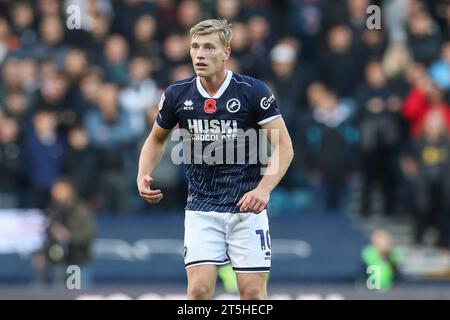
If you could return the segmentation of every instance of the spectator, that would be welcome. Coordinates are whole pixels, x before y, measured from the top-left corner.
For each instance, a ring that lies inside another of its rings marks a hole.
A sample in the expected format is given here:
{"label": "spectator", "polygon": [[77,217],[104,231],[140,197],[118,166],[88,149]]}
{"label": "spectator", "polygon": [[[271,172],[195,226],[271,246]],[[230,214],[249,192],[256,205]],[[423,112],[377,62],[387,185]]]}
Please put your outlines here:
{"label": "spectator", "polygon": [[236,0],[219,0],[216,2],[215,11],[215,16],[219,18],[225,19],[229,22],[233,23],[240,18],[241,14],[241,6],[240,1]]}
{"label": "spectator", "polygon": [[22,124],[23,120],[29,115],[31,111],[30,109],[30,105],[27,98],[23,92],[18,90],[9,90],[5,98],[5,113],[6,113],[18,121]]}
{"label": "spectator", "polygon": [[414,15],[410,15],[408,22],[408,45],[410,48],[415,61],[429,65],[438,58],[439,49],[441,45],[441,33],[438,27],[428,13],[421,11]]}
{"label": "spectator", "polygon": [[40,22],[39,29],[39,36],[41,41],[36,43],[33,47],[26,51],[33,59],[50,59],[55,62],[59,69],[63,67],[65,57],[68,51],[68,47],[64,43],[64,31],[65,29],[59,16],[44,16]]}
{"label": "spectator", "polygon": [[96,183],[92,181],[98,181],[97,168],[97,162],[96,155],[92,147],[86,130],[80,125],[76,125],[69,130],[68,135],[68,145],[63,157],[63,171],[64,175],[68,176],[70,175],[73,182],[73,186],[80,199],[88,203],[93,200],[93,196],[98,192]]}
{"label": "spectator", "polygon": [[383,57],[383,64],[384,70],[389,79],[403,79],[406,75],[407,70],[411,65],[413,61],[410,53],[408,49],[405,45],[401,44],[391,44],[386,50]]}
{"label": "spectator", "polygon": [[438,231],[438,234],[436,246],[447,251],[450,249],[449,244],[449,226],[450,220],[449,216],[450,204],[450,141],[445,121],[442,117],[440,111],[436,109],[426,114],[424,121],[424,129],[421,135],[413,141],[410,159],[404,159],[402,167],[404,174],[411,183],[412,194],[409,199],[413,199],[411,208],[413,212],[415,220],[415,235],[414,239],[416,245],[422,245],[425,233],[430,226]]}
{"label": "spectator", "polygon": [[105,83],[100,88],[101,95],[97,97],[98,108],[91,110],[86,114],[85,121],[85,126],[98,159],[97,170],[99,177],[98,186],[100,191],[101,201],[101,209],[107,212],[122,213],[126,213],[128,208],[129,184],[125,171],[125,153],[126,147],[137,138],[131,129],[130,115],[118,106],[118,89],[116,85],[109,83]]}
{"label": "spectator", "polygon": [[14,35],[18,37],[19,42],[21,47],[28,48],[36,43],[38,36],[36,31],[34,27],[35,21],[35,16],[33,12],[33,9],[29,2],[22,1],[18,1],[14,3],[11,9],[11,13],[12,31]]}
{"label": "spectator", "polygon": [[179,33],[184,34],[188,33],[189,29],[201,20],[201,9],[198,1],[190,0],[183,0],[178,4],[177,11],[177,17],[176,21],[178,22],[177,31]]}
{"label": "spectator", "polygon": [[272,42],[271,33],[268,20],[264,16],[260,15],[254,15],[248,19],[247,24],[248,31],[249,51],[253,56],[256,63],[256,74],[255,76],[259,77],[263,75],[268,72],[268,67],[267,63],[270,52],[270,48],[272,47]]}
{"label": "spectator", "polygon": [[328,47],[320,61],[321,69],[320,74],[325,84],[337,91],[338,96],[344,97],[351,96],[354,92],[357,82],[361,80],[362,65],[361,56],[359,52],[359,48],[354,40],[354,36],[350,28],[344,25],[339,25],[334,27],[328,32],[327,37]]}
{"label": "spectator", "polygon": [[23,165],[24,157],[20,137],[20,127],[18,122],[14,118],[8,117],[2,117],[0,120],[0,208],[16,208],[22,206],[21,191],[24,185],[24,178]]}
{"label": "spectator", "polygon": [[400,263],[401,263],[398,251],[393,247],[391,234],[387,230],[381,229],[375,229],[371,235],[370,244],[363,248],[361,256],[364,267],[364,278],[366,286],[370,285],[370,289],[376,289],[386,291],[392,288],[396,282],[398,282],[400,276],[399,269]]}
{"label": "spectator", "polygon": [[162,92],[157,86],[155,82],[151,77],[152,67],[150,61],[144,57],[138,56],[131,59],[129,66],[130,85],[121,90],[119,97],[119,103],[124,110],[130,114],[131,126],[131,130],[135,136],[142,136],[146,127],[145,113],[150,108],[158,105]]}
{"label": "spectator", "polygon": [[396,156],[400,145],[402,141],[402,129],[400,121],[399,111],[401,108],[401,98],[388,81],[382,67],[380,61],[373,61],[366,66],[366,83],[358,89],[357,95],[359,107],[359,123],[361,135],[362,164],[363,168],[363,189],[361,214],[367,216],[371,214],[372,210],[371,200],[373,192],[376,187],[380,188],[383,199],[383,208],[382,210],[384,214],[392,214],[396,211],[395,200],[395,192],[396,188],[395,171]]}
{"label": "spectator", "polygon": [[56,286],[66,285],[66,268],[71,265],[77,265],[80,269],[80,280],[81,288],[84,289],[92,283],[92,272],[90,264],[91,258],[91,248],[95,233],[95,227],[92,214],[85,204],[78,199],[71,181],[66,178],[59,178],[53,185],[51,189],[51,201],[45,210],[48,220],[48,225],[45,243],[43,248],[34,259],[35,266],[38,272],[38,276],[37,281]]}
{"label": "spectator", "polygon": [[[334,93],[329,91],[323,91],[317,97],[311,93],[310,100],[314,109],[311,110],[310,119],[305,125],[303,140],[305,144],[301,150],[305,157],[305,163],[312,183],[317,183],[323,186],[325,191],[325,208],[330,212],[335,212],[342,208],[346,180],[351,172],[355,171],[355,152],[358,139],[358,134],[356,129],[352,123],[351,112],[347,105],[340,103]],[[333,163],[332,167],[329,163]]]}
{"label": "spectator", "polygon": [[415,85],[408,94],[405,99],[401,113],[404,118],[410,123],[410,133],[413,138],[417,137],[422,133],[424,120],[428,112],[436,108],[441,113],[441,117],[445,120],[447,130],[450,132],[450,108],[444,100],[442,92],[437,85],[430,81],[426,73],[420,70],[415,81]]}
{"label": "spectator", "polygon": [[450,90],[450,41],[447,41],[442,45],[441,50],[441,59],[433,63],[429,68],[429,73],[431,80],[435,82],[439,86],[441,90]]}
{"label": "spectator", "polygon": [[162,46],[160,41],[157,37],[158,30],[156,21],[154,17],[150,15],[143,15],[138,19],[134,25],[133,34],[133,42],[131,46],[131,50],[133,55],[140,55],[145,56],[154,60],[158,61],[161,59],[157,56],[160,56],[162,52]]}
{"label": "spectator", "polygon": [[105,58],[104,68],[105,74],[105,80],[116,84],[119,86],[123,86],[127,83],[129,79],[127,70],[128,68],[128,60],[129,48],[127,43],[125,39],[120,35],[116,34],[108,37],[106,41],[105,46],[103,53]]}
{"label": "spectator", "polygon": [[132,39],[133,26],[135,22],[143,15],[150,15],[154,14],[155,10],[153,3],[149,1],[137,0],[130,0],[112,1],[108,0],[107,2],[113,4],[113,9],[114,17],[112,27],[112,32],[121,34],[127,39]]}
{"label": "spectator", "polygon": [[65,146],[64,139],[57,131],[58,124],[55,112],[49,109],[42,108],[37,110],[33,116],[31,126],[26,128],[24,134],[24,154],[25,174],[31,188],[29,197],[30,197],[28,205],[32,207],[43,208],[50,199],[50,190],[52,185],[61,174],[62,166],[62,158]]}

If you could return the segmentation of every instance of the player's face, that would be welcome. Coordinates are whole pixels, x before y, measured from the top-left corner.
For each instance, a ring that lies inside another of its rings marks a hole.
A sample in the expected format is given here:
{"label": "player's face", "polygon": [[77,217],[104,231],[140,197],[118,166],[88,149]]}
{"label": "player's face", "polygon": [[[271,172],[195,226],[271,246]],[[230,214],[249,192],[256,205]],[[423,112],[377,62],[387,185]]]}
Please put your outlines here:
{"label": "player's face", "polygon": [[228,60],[231,50],[230,48],[225,48],[222,44],[217,33],[213,33],[211,34],[194,36],[191,40],[190,52],[193,64],[194,70],[199,77],[209,77],[219,72],[224,69],[225,63]]}

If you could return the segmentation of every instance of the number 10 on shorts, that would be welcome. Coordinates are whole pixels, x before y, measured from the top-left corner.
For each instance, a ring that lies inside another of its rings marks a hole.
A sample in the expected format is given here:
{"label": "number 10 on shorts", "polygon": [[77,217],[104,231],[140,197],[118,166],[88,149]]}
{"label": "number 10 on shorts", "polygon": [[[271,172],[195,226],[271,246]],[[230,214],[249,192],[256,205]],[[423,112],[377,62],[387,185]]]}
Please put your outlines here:
{"label": "number 10 on shorts", "polygon": [[267,244],[267,248],[270,249],[270,240],[269,231],[268,229],[265,233],[263,229],[258,229],[254,232],[258,235],[259,235],[261,243],[261,250],[266,250],[266,246]]}

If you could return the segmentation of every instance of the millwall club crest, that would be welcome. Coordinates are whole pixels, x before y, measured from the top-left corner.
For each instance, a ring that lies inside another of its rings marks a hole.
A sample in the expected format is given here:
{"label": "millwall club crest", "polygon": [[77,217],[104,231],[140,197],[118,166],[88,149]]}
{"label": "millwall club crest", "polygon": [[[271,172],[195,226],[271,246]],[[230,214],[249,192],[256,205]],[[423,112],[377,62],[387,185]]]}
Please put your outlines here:
{"label": "millwall club crest", "polygon": [[216,101],[213,99],[207,99],[204,103],[204,111],[209,114],[216,112]]}
{"label": "millwall club crest", "polygon": [[227,110],[231,113],[233,113],[237,112],[240,108],[241,105],[238,99],[234,98],[229,100],[228,101],[226,105]]}

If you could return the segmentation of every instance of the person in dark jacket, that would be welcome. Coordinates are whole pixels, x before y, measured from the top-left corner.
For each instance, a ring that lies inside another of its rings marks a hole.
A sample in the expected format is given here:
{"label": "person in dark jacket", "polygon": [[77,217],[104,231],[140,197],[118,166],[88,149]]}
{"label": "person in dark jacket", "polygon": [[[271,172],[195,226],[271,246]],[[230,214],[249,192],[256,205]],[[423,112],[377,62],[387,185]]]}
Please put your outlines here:
{"label": "person in dark jacket", "polygon": [[450,195],[450,140],[445,127],[445,121],[441,116],[440,109],[436,109],[428,113],[424,121],[424,128],[423,133],[420,137],[413,141],[409,159],[404,160],[402,166],[404,174],[410,180],[412,192],[411,204],[415,219],[415,245],[421,245],[425,234],[429,227],[435,228],[438,234],[435,246],[446,251],[449,251]]}
{"label": "person in dark jacket", "polygon": [[92,214],[86,205],[78,199],[73,184],[68,178],[62,177],[57,180],[53,185],[51,189],[51,201],[45,210],[48,220],[48,224],[45,243],[35,262],[39,272],[39,280],[49,284],[56,285],[61,282],[65,283],[66,267],[73,265],[80,267],[80,282],[82,288],[88,285],[91,280],[91,269],[89,264],[91,260],[91,248],[95,234],[95,227]]}

